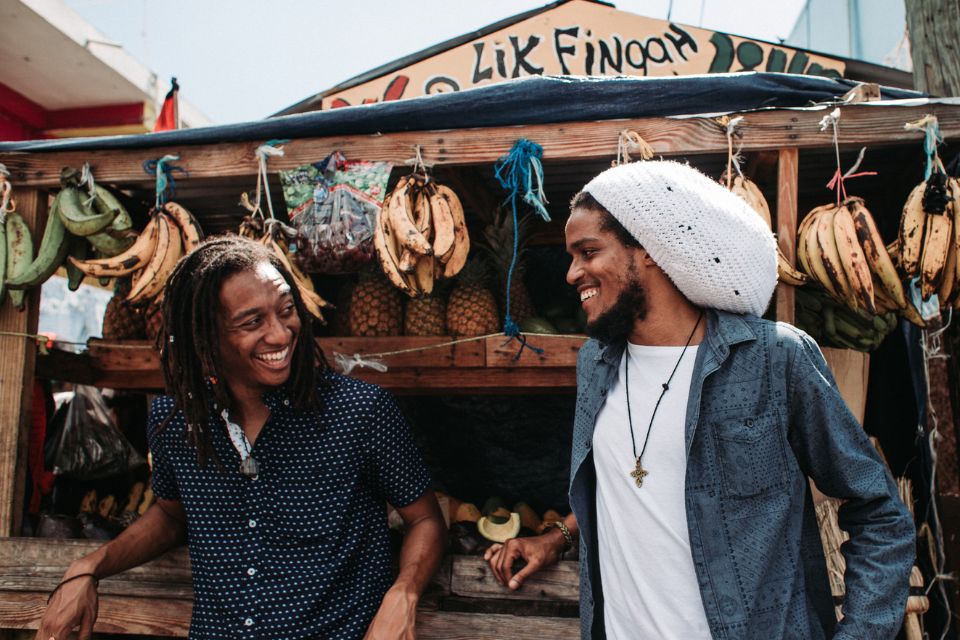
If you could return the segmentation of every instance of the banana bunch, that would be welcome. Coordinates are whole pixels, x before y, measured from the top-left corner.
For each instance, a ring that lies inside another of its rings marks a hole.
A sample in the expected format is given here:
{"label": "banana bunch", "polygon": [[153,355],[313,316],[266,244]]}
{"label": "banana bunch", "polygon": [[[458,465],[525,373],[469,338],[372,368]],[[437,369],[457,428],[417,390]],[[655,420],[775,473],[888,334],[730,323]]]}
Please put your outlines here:
{"label": "banana bunch", "polygon": [[239,235],[255,240],[273,252],[293,277],[306,310],[313,316],[322,323],[326,323],[322,310],[334,306],[318,294],[311,278],[300,269],[290,255],[291,251],[290,241],[297,237],[296,230],[275,219],[265,221],[258,216],[247,215],[243,218],[238,231]]}
{"label": "banana bunch", "polygon": [[466,225],[463,207],[457,195],[449,188],[421,175],[416,174],[402,177],[386,201],[377,218],[374,235],[374,244],[382,269],[393,285],[411,297],[429,295],[433,290],[435,280],[453,278],[463,267],[470,249],[470,241]]}
{"label": "banana bunch", "polygon": [[[720,180],[721,184],[728,187],[732,192],[742,198],[766,223],[772,231],[772,218],[769,206],[762,192],[754,182],[740,175],[736,175],[728,182],[726,172]],[[778,281],[793,286],[801,286],[807,283],[809,279],[807,275],[796,269],[778,247]]]}
{"label": "banana bunch", "polygon": [[70,255],[67,259],[69,265],[86,275],[102,278],[109,278],[132,275],[132,287],[126,299],[129,304],[146,305],[161,294],[169,276],[181,257],[191,252],[199,246],[202,236],[200,228],[193,216],[182,206],[174,202],[167,202],[160,208],[153,211],[145,228],[125,250],[106,258],[86,260]]}
{"label": "banana bunch", "polygon": [[897,315],[891,310],[875,315],[870,314],[865,311],[852,309],[842,302],[836,300],[820,288],[809,287],[796,291],[796,325],[809,334],[821,345],[837,347],[869,352],[875,350],[886,337],[897,325]]}
{"label": "banana bunch", "polygon": [[850,309],[874,314],[894,311],[913,321],[919,318],[915,308],[909,303],[899,273],[880,235],[872,216],[860,197],[849,197],[839,205],[831,204],[818,207],[809,212],[799,225],[797,256],[802,269],[825,289],[830,296],[847,305]]}
{"label": "banana bunch", "polygon": [[908,278],[919,278],[921,294],[925,301],[936,292],[941,308],[960,306],[960,231],[957,227],[960,222],[960,181],[939,171],[931,174],[930,178],[916,186],[911,192],[904,206],[899,231],[899,266]]}

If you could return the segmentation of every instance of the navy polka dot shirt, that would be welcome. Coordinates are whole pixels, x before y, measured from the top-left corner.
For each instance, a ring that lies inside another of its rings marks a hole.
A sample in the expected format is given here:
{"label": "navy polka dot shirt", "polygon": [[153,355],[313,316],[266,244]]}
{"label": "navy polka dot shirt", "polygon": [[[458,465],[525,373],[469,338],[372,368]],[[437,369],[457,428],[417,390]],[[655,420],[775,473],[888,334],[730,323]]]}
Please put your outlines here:
{"label": "navy polka dot shirt", "polygon": [[362,639],[391,581],[385,502],[401,508],[422,496],[431,482],[408,426],[392,396],[375,385],[330,373],[330,386],[321,392],[324,409],[320,414],[297,412],[281,389],[264,396],[271,413],[251,451],[259,464],[259,477],[254,481],[239,474],[240,456],[230,442],[225,425],[218,419],[209,425],[221,469],[213,460],[200,468],[194,447],[187,442],[183,416],[179,412],[160,434],[157,429],[175,406],[171,397],[157,397],[150,410],[149,435],[153,464],[153,490],[158,498],[179,500],[185,508],[194,593],[190,639],[248,638],[273,639],[292,638]]}

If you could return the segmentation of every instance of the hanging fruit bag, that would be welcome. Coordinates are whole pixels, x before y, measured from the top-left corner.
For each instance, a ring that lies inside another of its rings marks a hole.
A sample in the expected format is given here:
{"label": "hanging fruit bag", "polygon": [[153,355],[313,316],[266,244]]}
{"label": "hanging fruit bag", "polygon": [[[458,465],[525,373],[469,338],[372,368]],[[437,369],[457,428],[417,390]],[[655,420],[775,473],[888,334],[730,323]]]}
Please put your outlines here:
{"label": "hanging fruit bag", "polygon": [[376,218],[383,204],[392,164],[387,162],[347,161],[341,152],[334,152],[322,161],[280,173],[284,196],[291,222],[298,232],[295,257],[299,267],[305,271],[317,273],[346,273],[356,271],[374,259],[373,232]]}

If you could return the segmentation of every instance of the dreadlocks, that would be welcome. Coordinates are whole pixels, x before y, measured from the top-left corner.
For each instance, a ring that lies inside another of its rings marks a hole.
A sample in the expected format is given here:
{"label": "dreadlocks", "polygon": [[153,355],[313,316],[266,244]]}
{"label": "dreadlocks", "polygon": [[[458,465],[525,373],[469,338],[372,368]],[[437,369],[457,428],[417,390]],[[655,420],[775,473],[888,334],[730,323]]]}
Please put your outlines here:
{"label": "dreadlocks", "polygon": [[[175,408],[160,427],[164,429],[178,410],[182,411],[187,425],[187,437],[197,450],[199,465],[204,465],[208,456],[217,461],[209,432],[210,407],[207,388],[207,379],[221,380],[220,339],[217,326],[220,290],[224,281],[235,274],[251,271],[264,262],[271,264],[289,285],[301,326],[291,362],[291,373],[286,386],[296,409],[317,411],[322,408],[317,387],[329,384],[318,372],[328,370],[329,366],[314,339],[310,316],[306,310],[294,279],[277,257],[259,243],[236,235],[225,235],[208,240],[179,262],[168,281],[162,306],[163,330],[159,336],[161,365],[167,391],[175,400]],[[212,384],[213,399],[218,407],[229,407],[232,402],[225,384]]]}

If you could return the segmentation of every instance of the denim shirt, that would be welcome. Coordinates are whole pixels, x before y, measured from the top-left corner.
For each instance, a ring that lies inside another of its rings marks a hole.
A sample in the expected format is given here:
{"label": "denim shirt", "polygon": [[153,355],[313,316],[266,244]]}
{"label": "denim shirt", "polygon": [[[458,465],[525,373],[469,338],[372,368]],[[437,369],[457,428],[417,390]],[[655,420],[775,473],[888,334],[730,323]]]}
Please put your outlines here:
{"label": "denim shirt", "polygon": [[[850,413],[815,342],[793,326],[708,309],[706,337],[698,352],[691,384],[685,426],[686,449],[685,506],[691,551],[701,596],[712,636],[717,639],[892,638],[898,630],[906,607],[909,573],[915,557],[915,529],[888,470],[854,416]],[[595,523],[595,475],[592,447],[595,419],[616,376],[625,344],[604,345],[592,339],[580,351],[577,370],[578,390],[571,465],[570,501],[580,528],[581,638],[604,638],[603,605]],[[846,560],[844,620],[836,620],[808,477],[826,494],[845,500],[839,512],[839,525],[852,536],[842,549]],[[643,545],[643,523],[637,523],[637,545]]]}

